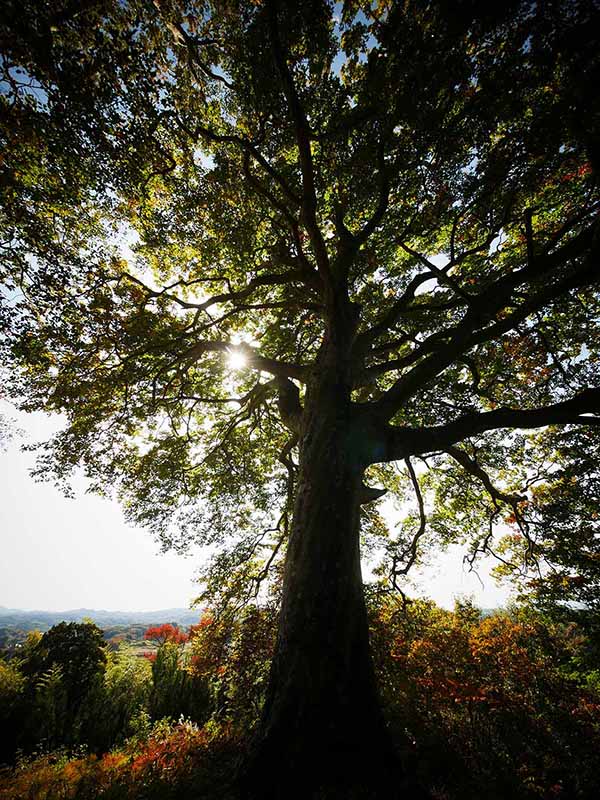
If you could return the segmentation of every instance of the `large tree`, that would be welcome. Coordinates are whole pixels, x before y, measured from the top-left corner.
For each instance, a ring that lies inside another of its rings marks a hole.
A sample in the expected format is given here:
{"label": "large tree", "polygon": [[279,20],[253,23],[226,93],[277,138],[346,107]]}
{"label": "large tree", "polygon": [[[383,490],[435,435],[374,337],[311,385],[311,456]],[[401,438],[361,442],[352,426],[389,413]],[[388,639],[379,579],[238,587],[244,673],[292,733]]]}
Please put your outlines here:
{"label": "large tree", "polygon": [[[320,784],[372,782],[393,767],[371,667],[358,533],[379,534],[386,558],[380,569],[396,587],[416,559],[427,528],[444,541],[469,534],[471,554],[494,548],[494,524],[512,524],[527,564],[535,557],[543,492],[531,493],[585,448],[586,510],[596,479],[600,398],[597,373],[600,131],[597,8],[592,0],[482,4],[461,0],[387,2],[138,0],[8,1],[1,25],[2,71],[3,320],[8,393],[24,407],[64,413],[67,425],[42,452],[39,471],[62,482],[80,464],[98,491],[116,490],[132,520],[154,529],[166,547],[185,547],[191,540],[220,546],[206,585],[222,599],[258,591],[285,553],[277,644],[260,728],[247,776],[258,797],[306,796]],[[385,488],[413,502],[397,538],[386,532],[376,509]],[[586,536],[570,543],[597,560],[597,523],[577,515],[572,525],[586,527]]]}

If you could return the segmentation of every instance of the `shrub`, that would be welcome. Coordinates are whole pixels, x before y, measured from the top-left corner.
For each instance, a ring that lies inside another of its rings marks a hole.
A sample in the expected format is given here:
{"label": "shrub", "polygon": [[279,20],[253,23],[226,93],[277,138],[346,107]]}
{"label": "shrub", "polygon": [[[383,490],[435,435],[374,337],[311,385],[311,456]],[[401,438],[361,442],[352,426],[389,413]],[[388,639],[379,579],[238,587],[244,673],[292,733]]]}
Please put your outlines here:
{"label": "shrub", "polygon": [[[594,798],[600,766],[600,693],[572,671],[574,651],[585,646],[585,638],[574,644],[573,631],[532,614],[522,612],[500,613],[483,618],[470,606],[458,606],[454,612],[445,611],[426,601],[414,601],[403,611],[391,603],[381,603],[372,613],[372,635],[379,677],[390,722],[412,763],[431,785],[446,787],[449,798]],[[413,743],[412,754],[406,740]]]}

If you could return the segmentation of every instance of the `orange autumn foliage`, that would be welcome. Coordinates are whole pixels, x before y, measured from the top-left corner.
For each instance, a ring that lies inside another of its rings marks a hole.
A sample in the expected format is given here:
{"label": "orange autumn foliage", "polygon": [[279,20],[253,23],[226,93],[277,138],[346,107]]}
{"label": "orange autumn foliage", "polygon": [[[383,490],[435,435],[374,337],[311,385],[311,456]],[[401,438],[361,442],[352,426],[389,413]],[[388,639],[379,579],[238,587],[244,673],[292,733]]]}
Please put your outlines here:
{"label": "orange autumn foliage", "polygon": [[526,611],[503,612],[484,617],[469,604],[458,604],[454,612],[446,611],[426,601],[414,601],[405,612],[394,603],[381,603],[372,611],[372,637],[385,707],[394,730],[405,731],[413,745],[408,757],[415,759],[415,768],[426,770],[434,784],[454,787],[449,797],[479,797],[484,790],[488,798],[545,798],[590,797],[600,765],[600,687],[573,672],[573,658],[583,644],[575,627],[554,624]]}
{"label": "orange autumn foliage", "polygon": [[217,784],[215,770],[222,770],[224,763],[231,764],[239,752],[239,744],[228,727],[213,728],[210,732],[183,721],[171,726],[159,725],[145,741],[132,739],[122,749],[99,757],[95,755],[68,759],[62,752],[39,756],[21,764],[16,770],[0,773],[0,800],[90,800],[104,796],[120,800],[145,800],[149,798],[175,798],[194,796],[198,790],[206,800],[221,800],[222,795],[212,795],[206,788]]}

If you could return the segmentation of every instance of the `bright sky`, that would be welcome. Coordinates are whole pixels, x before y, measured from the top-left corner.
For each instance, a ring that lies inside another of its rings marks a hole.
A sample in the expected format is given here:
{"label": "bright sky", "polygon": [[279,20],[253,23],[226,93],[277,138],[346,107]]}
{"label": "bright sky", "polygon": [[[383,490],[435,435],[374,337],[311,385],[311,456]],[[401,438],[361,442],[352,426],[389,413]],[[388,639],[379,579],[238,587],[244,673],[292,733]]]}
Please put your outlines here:
{"label": "bright sky", "polygon": [[[163,554],[148,532],[126,525],[117,502],[85,493],[85,483],[82,478],[75,483],[76,499],[67,499],[51,484],[37,483],[28,475],[35,456],[20,451],[20,443],[45,440],[57,427],[58,421],[41,414],[26,415],[16,411],[6,403],[0,401],[0,413],[15,420],[25,434],[25,440],[14,440],[0,455],[0,484],[2,492],[0,506],[0,606],[45,610],[64,610],[78,608],[117,610],[156,610],[174,607],[187,607],[199,591],[193,579],[201,562],[200,551],[186,557],[171,553]],[[431,597],[441,605],[452,607],[455,596],[472,595],[481,607],[495,607],[506,602],[507,592],[497,588],[485,569],[480,571],[485,587],[462,567],[462,552],[458,548],[419,578],[418,593]]]}

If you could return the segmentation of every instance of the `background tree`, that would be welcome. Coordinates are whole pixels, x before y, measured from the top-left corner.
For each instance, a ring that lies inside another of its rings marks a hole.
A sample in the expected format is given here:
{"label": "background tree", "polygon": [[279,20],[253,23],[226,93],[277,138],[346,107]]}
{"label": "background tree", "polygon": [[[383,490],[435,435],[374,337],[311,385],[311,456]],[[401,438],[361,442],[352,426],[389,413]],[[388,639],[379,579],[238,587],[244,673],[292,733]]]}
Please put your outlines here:
{"label": "background tree", "polygon": [[198,683],[206,685],[210,692],[213,719],[219,722],[233,721],[234,727],[241,730],[245,735],[255,726],[259,718],[268,678],[268,666],[273,652],[274,634],[276,630],[276,609],[274,603],[263,607],[249,604],[243,611],[227,615],[222,613],[217,619],[211,613],[205,613],[198,624],[190,629],[190,668]]}
{"label": "background tree", "polygon": [[149,702],[152,691],[152,675],[150,665],[146,659],[140,657],[125,643],[121,643],[118,649],[107,654],[107,662],[102,681],[94,682],[78,714],[79,743],[83,744],[93,752],[100,753],[106,752],[133,734],[136,722],[140,715],[148,715]]}
{"label": "background tree", "polygon": [[[395,764],[379,710],[369,650],[359,551],[360,521],[384,543],[381,570],[397,588],[430,532],[442,542],[468,537],[472,557],[494,549],[494,526],[513,516],[526,563],[539,553],[528,506],[541,516],[542,493],[533,491],[572,457],[553,437],[585,428],[590,453],[598,444],[598,216],[599,120],[598,11],[594,2],[509,3],[485,10],[469,2],[345,3],[225,2],[99,2],[10,3],[2,24],[2,163],[5,362],[18,366],[7,377],[10,395],[26,410],[62,411],[68,426],[42,449],[39,472],[62,483],[79,463],[98,492],[114,486],[132,520],[154,529],[166,547],[220,542],[220,551],[206,582],[222,602],[256,596],[285,552],[278,636],[264,710],[247,779],[260,796],[306,796],[320,785],[351,783],[373,795]],[[407,494],[413,504],[396,539],[390,536],[372,506],[386,489]],[[586,492],[597,492],[595,465],[590,467]],[[544,545],[542,554],[557,559],[557,548]],[[364,485],[365,471],[381,486]]]}
{"label": "background tree", "polygon": [[90,688],[97,675],[104,672],[106,661],[105,645],[101,630],[93,623],[61,622],[44,633],[29,654],[23,665],[24,674],[36,680],[51,670],[60,669],[61,678],[67,697],[67,704],[70,710],[75,712]]}
{"label": "background tree", "polygon": [[144,638],[156,641],[160,645],[170,641],[176,645],[183,644],[188,641],[188,635],[177,627],[169,623],[158,626],[151,626],[145,631]]}
{"label": "background tree", "polygon": [[22,722],[21,708],[24,694],[25,682],[17,664],[8,662],[1,658],[0,663],[0,763],[6,763],[12,756],[14,752],[13,743],[16,739],[15,730]]}
{"label": "background tree", "polygon": [[197,677],[190,668],[189,657],[182,646],[188,641],[188,635],[171,624],[150,627],[146,630],[145,637],[157,641],[159,646],[155,652],[149,654],[152,666],[152,690],[150,694],[149,710],[153,719],[158,720],[165,718],[176,720],[184,717],[195,722],[204,722],[209,714],[209,693],[205,682]]}
{"label": "background tree", "polygon": [[[576,602],[580,609],[587,609],[591,621],[600,605],[600,517],[598,513],[598,437],[591,430],[566,431],[558,428],[551,432],[546,432],[540,445],[552,454],[552,470],[537,479],[531,487],[527,509],[528,536],[524,538],[519,528],[519,521],[511,512],[507,519],[510,530],[499,543],[502,561],[495,570],[498,575],[517,583],[524,598],[534,602],[541,608],[558,613],[564,604]],[[534,450],[523,458],[527,468],[535,475]]]}
{"label": "background tree", "polygon": [[74,745],[87,741],[90,726],[86,724],[87,711],[92,700],[102,688],[106,663],[106,654],[102,632],[94,623],[63,623],[54,626],[42,635],[38,631],[29,633],[27,642],[14,664],[22,674],[23,690],[18,705],[14,710],[15,723],[6,729],[6,743],[3,748],[10,759],[18,749],[28,752],[37,746],[52,748],[61,745]]}

